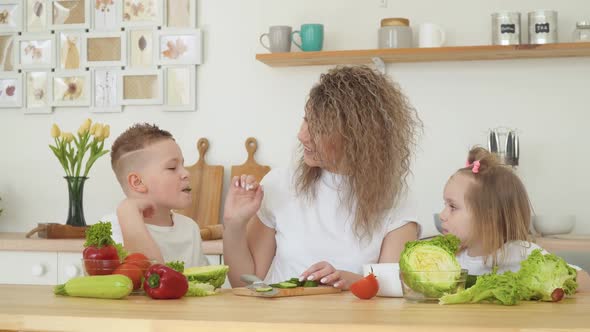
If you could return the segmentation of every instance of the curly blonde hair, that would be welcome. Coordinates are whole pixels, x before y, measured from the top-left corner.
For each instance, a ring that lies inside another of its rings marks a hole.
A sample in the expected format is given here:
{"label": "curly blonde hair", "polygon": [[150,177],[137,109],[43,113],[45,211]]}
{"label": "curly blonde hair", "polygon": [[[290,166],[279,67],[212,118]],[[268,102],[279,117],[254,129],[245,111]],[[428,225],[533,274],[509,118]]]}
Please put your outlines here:
{"label": "curly blonde hair", "polygon": [[[334,140],[339,142],[338,146],[340,158],[331,162],[339,172],[346,175],[343,185],[343,202],[350,210],[355,209],[354,231],[359,239],[371,238],[375,230],[382,225],[383,218],[390,209],[396,207],[407,186],[407,177],[410,171],[410,165],[418,135],[422,128],[422,123],[416,112],[398,86],[386,76],[377,72],[366,66],[345,66],[332,69],[321,75],[318,83],[311,89],[306,105],[306,118],[310,135],[321,156],[326,156],[326,149]],[[306,195],[311,198],[315,197],[315,185],[320,178],[322,171],[321,167],[309,167],[301,156],[297,169],[295,181],[298,193]]]}

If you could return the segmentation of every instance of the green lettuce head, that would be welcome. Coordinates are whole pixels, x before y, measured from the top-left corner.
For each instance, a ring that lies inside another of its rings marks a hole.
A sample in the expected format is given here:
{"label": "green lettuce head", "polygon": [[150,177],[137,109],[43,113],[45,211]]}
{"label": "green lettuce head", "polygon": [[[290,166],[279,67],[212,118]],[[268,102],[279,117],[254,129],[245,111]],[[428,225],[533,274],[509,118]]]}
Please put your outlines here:
{"label": "green lettuce head", "polygon": [[204,283],[212,285],[215,288],[219,288],[224,284],[229,267],[225,265],[212,265],[210,266],[192,267],[184,269],[183,273],[187,278],[189,282]]}
{"label": "green lettuce head", "polygon": [[402,273],[404,283],[415,291],[423,294],[427,297],[439,297],[455,288],[461,276],[461,267],[455,256],[460,244],[460,240],[454,235],[448,234],[443,236],[438,236],[430,240],[422,241],[415,241],[407,242],[400,258],[400,270]]}

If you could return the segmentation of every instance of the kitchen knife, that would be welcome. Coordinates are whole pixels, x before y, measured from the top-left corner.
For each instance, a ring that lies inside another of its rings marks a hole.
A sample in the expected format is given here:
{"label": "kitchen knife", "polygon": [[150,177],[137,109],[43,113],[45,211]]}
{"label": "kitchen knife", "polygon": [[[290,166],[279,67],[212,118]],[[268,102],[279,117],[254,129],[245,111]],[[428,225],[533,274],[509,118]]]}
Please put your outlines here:
{"label": "kitchen knife", "polygon": [[519,164],[519,153],[520,155],[519,148],[519,139],[518,134],[517,136],[515,132],[514,141],[514,148],[513,146],[514,152],[514,166],[518,166]]}
{"label": "kitchen knife", "polygon": [[[240,276],[240,280],[248,284],[247,288],[264,296],[272,296],[280,292],[275,288],[273,288],[266,284],[260,278],[255,275],[245,274]],[[257,289],[264,289],[266,288],[272,289],[267,291],[260,291]]]}
{"label": "kitchen knife", "polygon": [[505,157],[504,157],[506,165],[513,165],[514,151],[513,146],[514,148],[514,139],[513,132],[509,130],[507,137],[505,145]]}

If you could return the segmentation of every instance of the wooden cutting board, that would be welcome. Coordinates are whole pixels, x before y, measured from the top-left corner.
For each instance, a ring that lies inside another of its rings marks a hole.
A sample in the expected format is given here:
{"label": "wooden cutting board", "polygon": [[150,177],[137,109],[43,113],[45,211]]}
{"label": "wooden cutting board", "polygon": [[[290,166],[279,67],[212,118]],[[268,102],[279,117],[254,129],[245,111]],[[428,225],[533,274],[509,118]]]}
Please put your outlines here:
{"label": "wooden cutting board", "polygon": [[190,174],[191,192],[193,199],[191,206],[177,212],[195,220],[198,224],[200,228],[205,228],[210,225],[217,225],[219,221],[223,180],[224,167],[220,165],[208,165],[205,161],[205,155],[209,147],[209,141],[205,138],[200,138],[197,143],[197,147],[199,152],[199,159],[194,165],[186,167]]}
{"label": "wooden cutting board", "polygon": [[320,286],[318,287],[301,287],[282,289],[277,289],[279,292],[271,296],[266,296],[261,293],[254,291],[244,287],[235,288],[231,289],[234,295],[243,296],[259,297],[272,298],[283,297],[302,296],[313,295],[332,294],[341,292],[340,289],[328,286]]}
{"label": "wooden cutting board", "polygon": [[256,181],[260,182],[265,175],[272,169],[268,166],[263,166],[258,164],[254,159],[254,155],[258,147],[257,141],[254,137],[250,137],[246,139],[245,145],[248,155],[248,157],[245,163],[241,165],[235,165],[231,167],[231,179],[235,176],[240,176],[244,174],[248,175],[252,175],[255,177]]}

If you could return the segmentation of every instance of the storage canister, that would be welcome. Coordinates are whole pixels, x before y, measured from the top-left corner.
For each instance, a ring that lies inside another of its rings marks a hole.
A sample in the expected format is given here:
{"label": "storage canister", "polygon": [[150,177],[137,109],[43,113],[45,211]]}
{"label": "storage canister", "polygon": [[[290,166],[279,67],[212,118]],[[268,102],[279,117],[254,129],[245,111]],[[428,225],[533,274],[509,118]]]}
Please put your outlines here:
{"label": "storage canister", "polygon": [[521,16],[519,12],[500,12],[492,14],[492,45],[519,45],[521,42]]}
{"label": "storage canister", "polygon": [[551,10],[539,10],[528,13],[529,31],[529,44],[540,44],[557,43],[558,41],[557,35],[558,27],[558,12]]}
{"label": "storage canister", "polygon": [[590,42],[590,20],[586,21],[578,21],[576,25],[576,29],[574,30],[573,37],[573,41],[576,42]]}
{"label": "storage canister", "polygon": [[378,42],[379,48],[410,48],[412,45],[412,31],[409,25],[409,20],[405,18],[387,18],[381,20],[381,28],[379,29]]}

